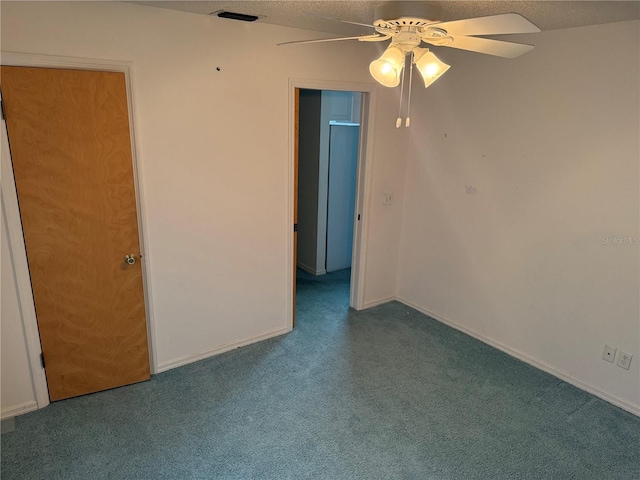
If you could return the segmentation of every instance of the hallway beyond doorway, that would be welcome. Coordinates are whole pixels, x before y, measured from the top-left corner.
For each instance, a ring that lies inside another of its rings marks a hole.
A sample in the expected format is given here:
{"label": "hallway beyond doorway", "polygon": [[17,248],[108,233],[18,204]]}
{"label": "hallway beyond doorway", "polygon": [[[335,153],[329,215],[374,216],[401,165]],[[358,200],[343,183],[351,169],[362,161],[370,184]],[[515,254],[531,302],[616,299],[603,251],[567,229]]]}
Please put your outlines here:
{"label": "hallway beyond doorway", "polygon": [[328,273],[317,277],[299,268],[296,275],[297,291],[296,311],[300,322],[305,324],[314,323],[326,320],[322,313],[326,308],[334,312],[338,310],[344,310],[345,317],[349,308],[350,281],[351,273],[351,268]]}

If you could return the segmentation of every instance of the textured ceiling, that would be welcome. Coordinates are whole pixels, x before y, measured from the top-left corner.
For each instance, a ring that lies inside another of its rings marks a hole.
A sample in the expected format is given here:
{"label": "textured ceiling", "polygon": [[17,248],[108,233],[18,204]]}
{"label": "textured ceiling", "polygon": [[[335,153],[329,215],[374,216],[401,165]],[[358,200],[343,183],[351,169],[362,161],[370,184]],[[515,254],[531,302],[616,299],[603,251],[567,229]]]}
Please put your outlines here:
{"label": "textured ceiling", "polygon": [[[254,1],[141,1],[132,3],[205,15],[223,9],[235,12],[261,16],[258,22],[337,34],[354,35],[371,32],[365,27],[359,27],[313,16],[318,15],[369,24],[374,21],[374,9],[381,1],[354,0],[348,1],[313,0],[273,1],[256,0]],[[443,20],[447,21],[495,14],[516,12],[524,16],[543,30],[550,30],[640,19],[640,2],[636,1],[469,1],[449,0],[437,2],[443,10]]]}

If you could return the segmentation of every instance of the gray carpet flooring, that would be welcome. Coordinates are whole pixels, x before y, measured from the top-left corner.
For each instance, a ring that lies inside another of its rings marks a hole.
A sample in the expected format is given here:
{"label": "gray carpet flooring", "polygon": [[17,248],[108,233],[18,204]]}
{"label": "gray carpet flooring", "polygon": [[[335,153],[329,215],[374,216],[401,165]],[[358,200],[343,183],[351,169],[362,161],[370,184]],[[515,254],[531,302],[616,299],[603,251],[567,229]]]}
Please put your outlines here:
{"label": "gray carpet flooring", "polygon": [[52,404],[47,408],[16,418],[15,430],[2,435],[1,479],[510,479],[640,479],[640,419],[433,320],[395,301],[360,313],[348,309],[348,270],[319,277],[298,273],[298,322],[294,332],[157,375],[147,382]]}

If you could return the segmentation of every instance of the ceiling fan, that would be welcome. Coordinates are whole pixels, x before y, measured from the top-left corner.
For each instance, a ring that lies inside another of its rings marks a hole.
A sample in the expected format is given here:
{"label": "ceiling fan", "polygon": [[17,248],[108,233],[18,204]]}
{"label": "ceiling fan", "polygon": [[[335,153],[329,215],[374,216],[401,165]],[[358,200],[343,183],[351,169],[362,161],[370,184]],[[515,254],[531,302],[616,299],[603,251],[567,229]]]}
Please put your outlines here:
{"label": "ceiling fan", "polygon": [[[441,61],[427,48],[419,47],[423,42],[433,46],[454,48],[506,58],[515,58],[532,49],[532,45],[483,38],[478,35],[495,35],[533,33],[541,32],[539,28],[519,14],[512,13],[445,22],[441,21],[441,9],[437,2],[398,1],[382,3],[375,10],[375,20],[372,25],[337,19],[331,19],[344,23],[353,24],[375,29],[376,33],[369,35],[286,42],[277,45],[303,44],[351,40],[356,40],[366,42],[391,41],[384,53],[370,64],[369,70],[374,80],[387,87],[397,87],[402,81],[400,106],[404,87],[405,65],[408,59],[410,65],[415,65],[427,88],[451,67]],[[410,88],[407,110],[406,127],[411,123],[408,114],[410,100]],[[411,85],[413,69],[409,68]],[[400,126],[402,120],[398,118],[396,126]]]}

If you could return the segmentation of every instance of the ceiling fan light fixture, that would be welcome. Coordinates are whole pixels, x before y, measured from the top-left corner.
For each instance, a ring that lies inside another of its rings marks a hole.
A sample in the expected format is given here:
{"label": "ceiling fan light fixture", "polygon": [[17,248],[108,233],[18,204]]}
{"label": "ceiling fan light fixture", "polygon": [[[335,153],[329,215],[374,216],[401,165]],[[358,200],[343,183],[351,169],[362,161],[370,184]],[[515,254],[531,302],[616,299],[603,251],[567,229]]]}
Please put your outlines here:
{"label": "ceiling fan light fixture", "polygon": [[378,59],[371,62],[369,69],[370,73],[375,80],[385,87],[396,87],[400,82],[400,77],[405,61],[405,54],[402,49],[392,44],[385,51]]}
{"label": "ceiling fan light fixture", "polygon": [[[409,126],[413,71],[414,64],[419,71],[426,89],[451,67],[440,60],[426,48],[419,48],[422,43],[439,47],[445,47],[491,55],[504,58],[514,58],[531,50],[535,46],[483,37],[488,36],[540,32],[539,28],[517,13],[500,14],[442,22],[442,13],[441,2],[406,1],[400,0],[382,2],[376,7],[374,24],[367,24],[338,19],[331,19],[344,23],[373,28],[376,33],[371,35],[316,39],[284,42],[277,45],[329,42],[348,40],[357,40],[363,42],[378,42],[391,40],[391,44],[379,58],[370,63],[369,70],[373,78],[383,86],[392,88],[400,85],[400,103],[396,127],[400,127],[402,122],[403,93],[408,90],[405,127]],[[408,71],[404,70],[407,56],[410,57]],[[408,72],[408,88],[405,90],[405,78]]]}
{"label": "ceiling fan light fixture", "polygon": [[415,64],[423,79],[425,84],[425,88],[429,87],[432,83],[436,80],[451,67],[440,60],[428,49],[416,48],[414,51]]}

